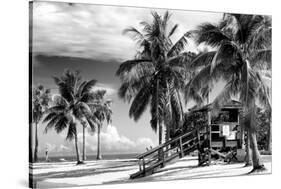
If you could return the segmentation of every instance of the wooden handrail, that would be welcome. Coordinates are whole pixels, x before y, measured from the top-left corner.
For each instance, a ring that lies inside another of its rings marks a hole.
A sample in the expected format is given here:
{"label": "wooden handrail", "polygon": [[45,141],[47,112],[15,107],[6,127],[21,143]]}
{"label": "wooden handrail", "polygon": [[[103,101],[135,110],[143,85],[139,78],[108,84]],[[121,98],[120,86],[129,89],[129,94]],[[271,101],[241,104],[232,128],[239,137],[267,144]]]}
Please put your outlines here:
{"label": "wooden handrail", "polygon": [[[130,178],[136,178],[140,176],[145,176],[146,174],[150,174],[155,168],[160,166],[161,167],[165,166],[166,163],[177,157],[181,158],[182,157],[188,152],[193,149],[201,143],[200,139],[200,135],[201,136],[206,134],[206,132],[202,133],[200,133],[200,131],[208,126],[209,125],[204,125],[204,126],[190,130],[189,131],[154,148],[136,157],[139,159],[139,172],[136,173],[131,175]],[[171,144],[175,143],[175,145],[171,145]],[[190,137],[188,139],[188,136],[192,136]],[[170,151],[172,153],[167,153]],[[173,150],[178,149],[175,151]]]}
{"label": "wooden handrail", "polygon": [[[196,132],[197,130],[197,129],[193,129],[185,133],[180,135],[175,138],[164,143],[144,153],[137,156],[136,158],[139,159],[143,159],[143,158],[152,154],[162,148],[167,146],[172,143],[176,142],[182,138],[183,138],[192,134]],[[201,127],[199,129],[200,130],[204,128],[207,127],[206,125]]]}

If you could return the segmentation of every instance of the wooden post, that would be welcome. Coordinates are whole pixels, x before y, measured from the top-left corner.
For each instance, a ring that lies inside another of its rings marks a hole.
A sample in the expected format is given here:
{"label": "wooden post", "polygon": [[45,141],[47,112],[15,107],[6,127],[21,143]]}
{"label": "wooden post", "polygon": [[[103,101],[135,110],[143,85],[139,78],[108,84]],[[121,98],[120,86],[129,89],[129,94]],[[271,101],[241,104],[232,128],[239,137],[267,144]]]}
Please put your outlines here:
{"label": "wooden post", "polygon": [[139,171],[142,171],[141,165],[142,167],[141,163],[141,159],[140,158],[138,162],[139,166]]}
{"label": "wooden post", "polygon": [[241,134],[240,132],[241,136],[240,140],[241,148],[241,149],[245,150],[246,146],[245,141],[245,129],[243,124],[242,126],[240,119],[241,121],[241,117],[243,114],[243,110],[239,111],[241,110],[238,110],[238,124],[240,128]]}
{"label": "wooden post", "polygon": [[200,147],[200,131],[201,130],[197,129],[197,133],[198,143]]}
{"label": "wooden post", "polygon": [[196,135],[197,133],[198,142],[197,146],[198,154],[198,164],[200,167],[201,161],[200,148],[200,131],[197,127]]}
{"label": "wooden post", "polygon": [[146,170],[145,172],[145,160],[143,156],[143,172],[145,175]]}
{"label": "wooden post", "polygon": [[180,144],[179,148],[180,146],[180,157],[182,158],[184,156],[182,142],[182,138],[180,136],[179,146]]}
{"label": "wooden post", "polygon": [[163,160],[162,166],[165,167],[165,159],[164,146],[162,149],[162,162]]}
{"label": "wooden post", "polygon": [[209,109],[208,111],[208,129],[209,133],[208,131],[209,146],[208,162],[208,165],[212,164],[211,163],[211,151],[212,145],[211,130],[211,113]]}

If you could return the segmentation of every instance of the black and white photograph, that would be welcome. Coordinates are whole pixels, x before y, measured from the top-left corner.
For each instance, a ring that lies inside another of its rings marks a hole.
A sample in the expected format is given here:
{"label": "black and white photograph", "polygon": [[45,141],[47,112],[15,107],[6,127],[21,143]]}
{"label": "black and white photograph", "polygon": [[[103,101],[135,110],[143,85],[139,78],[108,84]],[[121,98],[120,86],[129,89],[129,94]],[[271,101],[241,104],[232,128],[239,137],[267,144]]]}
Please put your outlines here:
{"label": "black and white photograph", "polygon": [[29,122],[28,128],[29,187],[34,188],[86,187],[109,184],[121,184],[145,182],[154,182],[272,174],[272,15],[246,13],[212,12],[208,11],[128,6],[46,1],[30,1],[29,6]]}

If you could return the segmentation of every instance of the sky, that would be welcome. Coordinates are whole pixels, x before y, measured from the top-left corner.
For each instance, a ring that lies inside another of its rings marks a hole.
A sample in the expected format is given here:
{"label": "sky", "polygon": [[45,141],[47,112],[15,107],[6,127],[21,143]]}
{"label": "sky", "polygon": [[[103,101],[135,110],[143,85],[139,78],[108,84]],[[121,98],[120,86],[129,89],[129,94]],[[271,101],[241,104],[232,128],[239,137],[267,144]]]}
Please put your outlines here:
{"label": "sky", "polygon": [[[115,72],[123,61],[133,59],[137,49],[135,42],[127,36],[122,35],[122,31],[131,26],[141,29],[139,23],[142,21],[151,21],[151,11],[156,11],[162,15],[166,10],[162,9],[156,9],[112,6],[50,2],[37,2],[33,2],[32,17],[31,21],[32,25],[32,69],[33,78],[32,85],[36,86],[42,83],[46,88],[50,88],[53,95],[58,92],[53,80],[52,76],[60,76],[65,69],[75,70],[79,70],[84,80],[94,79],[98,80],[97,86],[92,90],[103,89],[107,90],[107,98],[113,100],[112,106],[113,112],[113,120],[112,124],[108,126],[104,125],[101,135],[102,143],[102,152],[106,154],[119,153],[135,153],[144,152],[147,147],[153,147],[157,145],[157,133],[154,133],[150,127],[150,118],[149,111],[145,112],[141,119],[137,122],[130,119],[128,113],[130,105],[126,102],[118,97],[117,92],[121,84],[119,78],[115,76]],[[175,41],[186,32],[195,28],[198,24],[206,22],[217,23],[222,17],[222,13],[174,10],[169,10],[172,14],[171,20],[171,24],[179,24],[178,31],[172,40]],[[72,154],[74,150],[74,143],[65,140],[66,133],[57,134],[52,130],[45,134],[43,131],[46,124],[40,123],[39,128],[39,154],[43,155],[47,147],[51,155]],[[94,154],[96,151],[96,134],[87,133],[86,149],[89,154]],[[197,51],[195,44],[190,41],[186,49],[192,51]],[[81,143],[81,128],[78,135]],[[192,102],[186,106],[194,106]]]}

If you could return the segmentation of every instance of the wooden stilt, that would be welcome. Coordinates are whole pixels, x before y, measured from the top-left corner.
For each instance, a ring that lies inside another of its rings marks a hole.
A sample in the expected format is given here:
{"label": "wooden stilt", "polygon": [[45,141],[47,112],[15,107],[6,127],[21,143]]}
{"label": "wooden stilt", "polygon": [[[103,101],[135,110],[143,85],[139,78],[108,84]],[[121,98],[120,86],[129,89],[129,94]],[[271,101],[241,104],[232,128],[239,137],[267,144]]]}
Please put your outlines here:
{"label": "wooden stilt", "polygon": [[209,109],[208,111],[208,133],[209,147],[208,161],[208,165],[212,164],[211,163],[211,150],[212,146],[211,143],[212,145],[211,130],[211,113]]}
{"label": "wooden stilt", "polygon": [[183,157],[184,156],[183,152],[182,139],[181,137],[180,140],[179,144],[180,146],[179,145],[180,149],[180,157]]}

